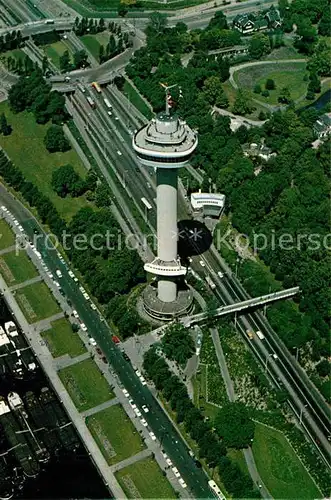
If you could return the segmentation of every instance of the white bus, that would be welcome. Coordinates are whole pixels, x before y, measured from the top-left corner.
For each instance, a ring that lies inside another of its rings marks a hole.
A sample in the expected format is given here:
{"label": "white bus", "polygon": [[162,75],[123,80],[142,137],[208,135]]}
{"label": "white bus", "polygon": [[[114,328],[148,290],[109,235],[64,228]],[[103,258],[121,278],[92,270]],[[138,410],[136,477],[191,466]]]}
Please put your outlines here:
{"label": "white bus", "polygon": [[258,330],[257,329],[256,334],[260,340],[262,340],[266,337],[262,334],[262,332]]}
{"label": "white bus", "polygon": [[220,489],[215,482],[216,481],[211,480],[207,482],[209,483],[208,484],[213,493],[215,497],[221,500],[226,500],[226,498],[222,493]]}
{"label": "white bus", "polygon": [[110,102],[107,98],[104,98],[104,101],[107,107],[107,108],[111,109],[112,107],[111,103]]}
{"label": "white bus", "polygon": [[92,98],[90,96],[86,96],[87,101],[93,109],[97,106],[96,105]]}
{"label": "white bus", "polygon": [[78,85],[78,89],[83,93],[87,92],[86,91],[86,90],[82,84],[80,82]]}
{"label": "white bus", "polygon": [[52,19],[47,19],[46,21],[45,19],[45,24],[54,24],[54,20]]}
{"label": "white bus", "polygon": [[142,202],[148,210],[151,210],[152,209],[152,205],[149,203],[145,197],[141,198],[141,200]]}

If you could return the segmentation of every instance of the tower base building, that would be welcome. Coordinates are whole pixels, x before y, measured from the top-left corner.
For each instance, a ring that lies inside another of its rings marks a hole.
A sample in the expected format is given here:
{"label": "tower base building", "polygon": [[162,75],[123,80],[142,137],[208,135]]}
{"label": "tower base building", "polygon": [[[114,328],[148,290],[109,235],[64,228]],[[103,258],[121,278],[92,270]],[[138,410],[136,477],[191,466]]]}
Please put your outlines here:
{"label": "tower base building", "polygon": [[136,132],[133,138],[133,147],[142,164],[148,167],[152,166],[156,170],[157,190],[157,256],[152,262],[145,264],[145,270],[156,276],[156,281],[146,288],[143,296],[145,309],[148,314],[157,319],[170,320],[177,316],[189,313],[192,308],[193,298],[192,292],[185,284],[184,278],[187,271],[186,267],[182,266],[178,254],[177,203],[178,169],[186,165],[189,161],[197,146],[197,136],[188,126],[185,121],[181,120],[175,115],[170,115],[168,89],[166,86],[166,111],[161,113],[149,123]]}

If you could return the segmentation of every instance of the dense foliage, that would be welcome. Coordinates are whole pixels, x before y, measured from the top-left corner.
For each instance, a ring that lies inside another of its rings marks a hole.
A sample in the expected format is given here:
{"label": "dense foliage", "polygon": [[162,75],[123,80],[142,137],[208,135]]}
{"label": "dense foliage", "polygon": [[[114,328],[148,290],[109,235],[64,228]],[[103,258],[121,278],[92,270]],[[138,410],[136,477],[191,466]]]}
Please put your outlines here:
{"label": "dense foliage", "polygon": [[13,30],[13,31],[6,33],[6,35],[2,36],[0,36],[0,53],[16,49],[21,47],[24,43],[22,35],[20,31]]}
{"label": "dense foliage", "polygon": [[162,339],[162,348],[164,353],[166,357],[177,362],[177,363],[184,366],[188,359],[193,355],[195,351],[194,346],[194,342],[190,333],[188,329],[184,327],[181,323],[175,323],[167,328],[164,335]]}
{"label": "dense foliage", "polygon": [[255,425],[249,416],[248,408],[241,402],[232,402],[222,406],[215,419],[215,425],[216,431],[224,443],[226,447],[241,449],[250,446],[254,436]]}
{"label": "dense foliage", "polygon": [[183,422],[186,430],[197,443],[199,447],[199,457],[204,459],[210,468],[218,467],[221,478],[228,492],[236,498],[256,498],[260,495],[253,489],[253,484],[251,479],[239,469],[237,465],[225,456],[227,451],[224,441],[219,438],[216,432],[213,431],[211,423],[205,420],[200,410],[194,406],[188,395],[186,387],[179,379],[179,378],[171,373],[165,360],[161,357],[157,355],[153,348],[145,353],[143,366],[147,375],[154,383],[157,389],[162,392],[165,399],[169,401],[171,407],[176,413],[176,419],[178,423]]}
{"label": "dense foliage", "polygon": [[98,19],[100,20],[84,17],[80,18],[76,16],[74,24],[73,30],[77,36],[81,36],[87,34],[96,34],[105,30],[105,22],[103,18]]}
{"label": "dense foliage", "polygon": [[57,152],[63,152],[68,151],[71,147],[69,142],[65,135],[62,127],[58,125],[51,125],[48,129],[44,138],[44,143],[46,148],[50,153]]}

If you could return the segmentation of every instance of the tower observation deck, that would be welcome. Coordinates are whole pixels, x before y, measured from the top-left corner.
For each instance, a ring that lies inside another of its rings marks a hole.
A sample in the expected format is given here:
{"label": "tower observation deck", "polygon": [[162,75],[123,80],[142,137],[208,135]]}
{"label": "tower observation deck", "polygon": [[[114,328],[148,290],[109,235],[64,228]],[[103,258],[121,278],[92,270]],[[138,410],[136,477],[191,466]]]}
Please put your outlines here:
{"label": "tower observation deck", "polygon": [[[177,303],[178,297],[178,279],[186,274],[186,268],[181,265],[177,250],[178,241],[177,218],[177,202],[178,168],[184,167],[188,163],[198,144],[197,136],[184,121],[174,114],[170,114],[169,97],[169,87],[165,87],[166,91],[166,109],[135,133],[132,144],[135,151],[142,164],[146,166],[151,166],[156,169],[157,191],[157,257],[153,262],[145,264],[145,270],[157,276],[157,300],[154,301],[156,309],[168,312],[169,319],[180,312]],[[166,318],[164,314],[155,310],[153,315]]]}

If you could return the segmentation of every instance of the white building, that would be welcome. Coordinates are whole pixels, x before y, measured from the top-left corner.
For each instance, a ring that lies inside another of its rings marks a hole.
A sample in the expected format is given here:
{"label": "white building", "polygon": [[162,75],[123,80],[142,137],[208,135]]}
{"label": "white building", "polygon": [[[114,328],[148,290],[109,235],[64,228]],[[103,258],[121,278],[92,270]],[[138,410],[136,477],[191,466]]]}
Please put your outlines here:
{"label": "white building", "polygon": [[217,193],[204,193],[199,192],[191,194],[191,204],[193,211],[197,213],[201,213],[206,216],[216,217],[220,217],[225,205],[225,195]]}

